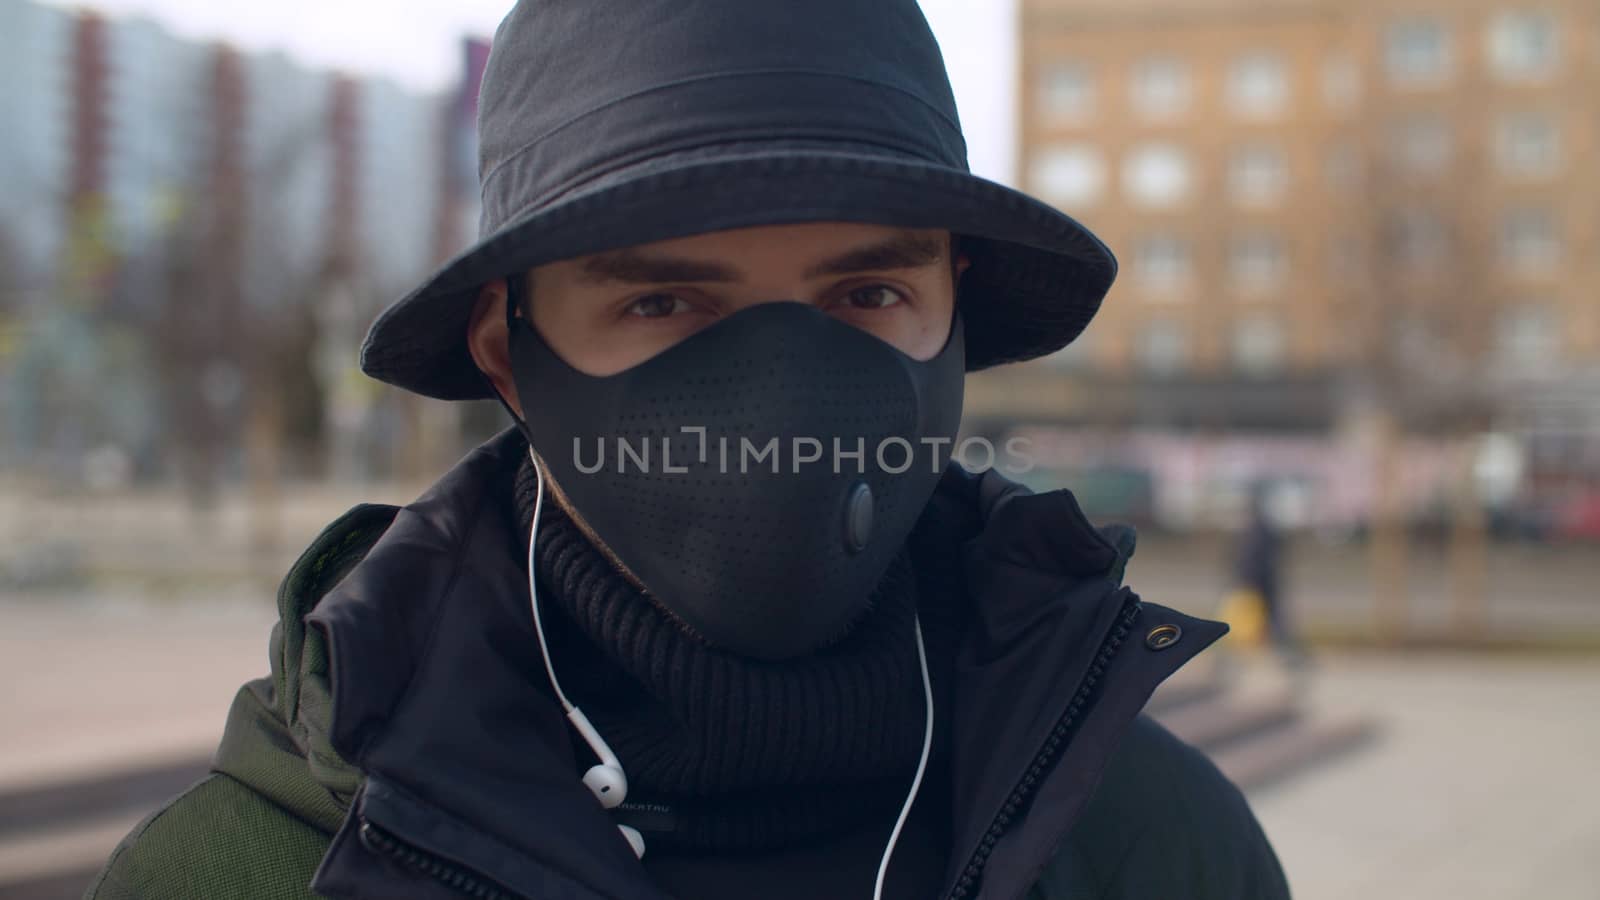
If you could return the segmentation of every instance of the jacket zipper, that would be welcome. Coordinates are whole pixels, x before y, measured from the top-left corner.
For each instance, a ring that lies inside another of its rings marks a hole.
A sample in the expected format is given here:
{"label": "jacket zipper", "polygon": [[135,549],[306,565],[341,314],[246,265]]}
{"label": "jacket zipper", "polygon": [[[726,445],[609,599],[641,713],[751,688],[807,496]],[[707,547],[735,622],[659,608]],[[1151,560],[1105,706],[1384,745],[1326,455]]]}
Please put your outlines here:
{"label": "jacket zipper", "polygon": [[968,862],[949,896],[949,900],[966,900],[976,889],[993,849],[1019,810],[1023,809],[1038,785],[1065,747],[1095,695],[1094,690],[1112,659],[1128,635],[1141,611],[1142,603],[1125,587],[1122,591],[1122,607],[1116,624],[1103,640],[1090,667],[1081,681],[1068,707],[1053,729],[1047,741],[1036,754],[1024,777],[1013,789]]}
{"label": "jacket zipper", "polygon": [[359,830],[360,842],[369,850],[429,876],[466,896],[486,900],[521,900],[520,895],[510,893],[469,870],[444,860],[404,841],[363,817]]}

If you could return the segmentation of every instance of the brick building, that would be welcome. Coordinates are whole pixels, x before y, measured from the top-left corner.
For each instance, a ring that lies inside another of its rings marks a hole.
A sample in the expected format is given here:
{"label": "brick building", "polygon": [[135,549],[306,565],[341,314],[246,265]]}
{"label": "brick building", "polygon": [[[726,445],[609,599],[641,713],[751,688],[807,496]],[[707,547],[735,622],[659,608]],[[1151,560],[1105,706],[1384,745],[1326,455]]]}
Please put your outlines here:
{"label": "brick building", "polygon": [[[1403,393],[1402,418],[1448,417],[1463,408],[1503,407],[1531,390],[1546,396],[1600,365],[1600,177],[1593,165],[1600,138],[1600,5],[1569,0],[1531,4],[1461,0],[1377,4],[1368,0],[1024,0],[1021,10],[1018,168],[1024,188],[1083,220],[1109,243],[1123,267],[1105,309],[1082,341],[1050,360],[972,379],[969,408],[976,421],[1019,419],[1136,426],[1328,430],[1362,397],[1386,402]],[[1600,408],[1587,413],[1600,433]]]}

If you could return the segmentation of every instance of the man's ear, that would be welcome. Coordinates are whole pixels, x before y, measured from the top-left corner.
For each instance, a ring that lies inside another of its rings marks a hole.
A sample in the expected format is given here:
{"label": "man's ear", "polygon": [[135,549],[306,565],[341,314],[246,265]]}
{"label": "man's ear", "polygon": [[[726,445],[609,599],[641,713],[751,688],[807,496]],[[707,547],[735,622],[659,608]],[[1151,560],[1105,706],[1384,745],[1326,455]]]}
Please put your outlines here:
{"label": "man's ear", "polygon": [[963,247],[962,239],[957,235],[951,235],[950,250],[951,267],[953,284],[958,287],[962,276],[971,265],[971,260]]}
{"label": "man's ear", "polygon": [[480,290],[469,323],[467,338],[469,351],[475,363],[518,418],[524,418],[513,375],[510,357],[505,305],[507,301],[506,283],[502,278],[486,283]]}

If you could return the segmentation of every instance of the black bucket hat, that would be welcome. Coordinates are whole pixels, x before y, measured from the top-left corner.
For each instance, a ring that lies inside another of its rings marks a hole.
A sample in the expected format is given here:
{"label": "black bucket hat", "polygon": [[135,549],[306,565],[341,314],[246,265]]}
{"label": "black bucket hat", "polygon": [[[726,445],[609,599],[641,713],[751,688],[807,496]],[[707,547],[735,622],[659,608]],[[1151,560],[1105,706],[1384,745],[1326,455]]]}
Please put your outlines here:
{"label": "black bucket hat", "polygon": [[970,370],[1038,357],[1068,345],[1092,319],[1116,274],[1116,262],[1106,247],[1078,222],[1040,201],[972,174],[940,49],[914,0],[521,0],[497,29],[479,96],[480,175],[483,206],[479,242],[379,316],[367,337],[360,362],[368,376],[441,400],[490,397],[489,388],[469,355],[465,332],[481,285],[540,264],[660,240],[740,227],[832,220],[951,230],[972,262],[959,287]]}

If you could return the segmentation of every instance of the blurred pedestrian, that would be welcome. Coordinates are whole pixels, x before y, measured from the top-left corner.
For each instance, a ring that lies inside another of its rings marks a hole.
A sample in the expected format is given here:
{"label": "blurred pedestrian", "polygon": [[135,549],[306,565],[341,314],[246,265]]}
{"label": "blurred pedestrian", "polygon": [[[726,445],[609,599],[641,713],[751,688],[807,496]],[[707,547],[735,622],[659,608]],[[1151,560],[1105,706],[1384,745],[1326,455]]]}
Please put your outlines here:
{"label": "blurred pedestrian", "polygon": [[777,898],[1285,898],[1283,873],[1244,798],[1204,757],[1138,713],[1158,683],[1222,634],[1222,627],[1143,601],[1119,585],[1132,534],[1093,529],[1068,493],[1031,494],[994,471],[971,472],[952,462],[965,370],[1052,354],[1082,332],[1110,285],[1116,264],[1090,232],[1049,206],[971,175],[941,54],[914,0],[523,0],[499,28],[480,95],[483,240],[378,319],[362,354],[367,374],[441,400],[498,397],[515,422],[404,509],[363,505],[328,527],[285,580],[270,676],[242,688],[210,776],[139,827],[119,848],[89,896],[111,898]]}
{"label": "blurred pedestrian", "polygon": [[[1240,610],[1234,617],[1259,616],[1263,636],[1288,669],[1297,670],[1304,666],[1308,658],[1295,633],[1291,613],[1284,595],[1283,578],[1286,551],[1284,535],[1275,521],[1271,504],[1272,486],[1267,480],[1252,484],[1248,498],[1246,523],[1233,552],[1234,608]],[[1249,612],[1244,608],[1254,603],[1257,609]]]}

